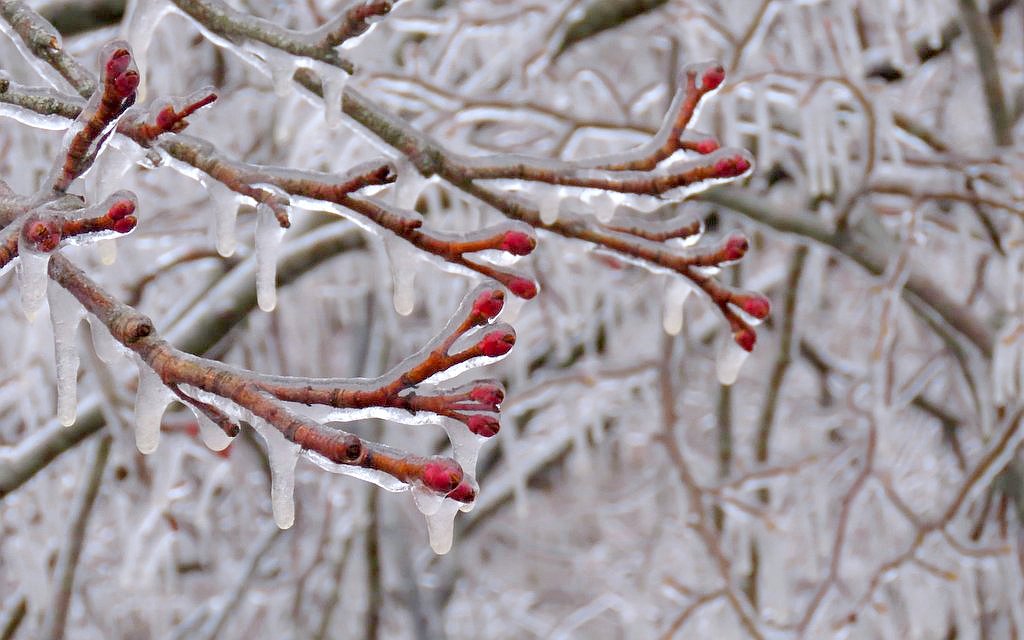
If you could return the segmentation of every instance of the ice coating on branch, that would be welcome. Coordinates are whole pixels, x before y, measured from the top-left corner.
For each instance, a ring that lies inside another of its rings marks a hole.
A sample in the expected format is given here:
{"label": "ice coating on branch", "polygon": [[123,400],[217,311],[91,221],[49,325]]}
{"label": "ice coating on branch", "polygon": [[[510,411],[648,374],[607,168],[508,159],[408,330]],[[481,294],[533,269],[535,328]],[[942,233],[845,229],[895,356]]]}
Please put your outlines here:
{"label": "ice coating on branch", "polygon": [[430,545],[433,551],[439,555],[447,554],[450,550],[452,545],[454,529],[454,519],[461,506],[459,502],[452,500],[444,499],[435,512],[429,515],[425,514]]}
{"label": "ice coating on branch", "polygon": [[410,489],[409,485],[381,471],[350,465],[345,465],[334,463],[318,453],[308,450],[303,450],[302,455],[322,469],[331,473],[350,476],[376,485],[381,488],[390,492],[404,492]]}
{"label": "ice coating on branch", "polygon": [[393,283],[393,301],[396,312],[400,315],[407,316],[413,312],[415,304],[415,278],[417,266],[417,254],[403,239],[388,235],[385,241]]}
{"label": "ice coating on branch", "polygon": [[236,246],[236,223],[239,204],[237,194],[218,181],[210,180],[206,186],[213,200],[215,208],[215,232],[217,252],[224,257],[229,257],[234,254]]}
{"label": "ice coating on branch", "polygon": [[280,226],[274,213],[270,206],[261,202],[257,207],[257,214],[255,246],[257,265],[257,301],[260,309],[267,312],[273,311],[276,306],[276,272],[279,246],[285,232]]}
{"label": "ice coating on branch", "polygon": [[665,296],[662,321],[664,331],[669,335],[677,335],[682,331],[683,321],[684,304],[693,288],[680,278],[672,278],[669,282]]}
{"label": "ice coating on branch", "polygon": [[228,447],[235,438],[227,435],[221,427],[217,425],[205,415],[201,412],[193,408],[193,412],[197,420],[200,436],[204,444],[211,450],[217,452],[222,451]]}
{"label": "ice coating on branch", "polygon": [[70,426],[75,422],[77,406],[77,376],[79,365],[79,358],[75,343],[76,331],[79,323],[84,315],[84,310],[75,298],[56,282],[50,282],[48,289],[48,298],[54,341],[57,396],[57,417],[62,426]]}
{"label": "ice coating on branch", "polygon": [[47,271],[51,253],[42,253],[30,248],[22,236],[19,240],[19,255],[16,270],[22,309],[29,322],[34,321],[37,313],[41,307],[47,291]]}
{"label": "ice coating on branch", "polygon": [[271,472],[271,496],[273,516],[278,528],[289,529],[294,522],[294,486],[295,468],[301,452],[301,446],[286,439],[280,431],[260,418],[254,418],[253,425],[266,444],[268,460]]}
{"label": "ice coating on branch", "polygon": [[750,353],[739,345],[731,337],[727,337],[724,342],[718,354],[716,362],[716,372],[719,382],[724,385],[731,385],[737,380],[740,370]]}
{"label": "ice coating on branch", "polygon": [[172,392],[165,386],[157,373],[149,366],[140,360],[138,364],[139,372],[139,377],[135,408],[135,428],[136,444],[139,451],[144,454],[149,454],[155,451],[159,443],[160,429],[163,413],[173,399]]}

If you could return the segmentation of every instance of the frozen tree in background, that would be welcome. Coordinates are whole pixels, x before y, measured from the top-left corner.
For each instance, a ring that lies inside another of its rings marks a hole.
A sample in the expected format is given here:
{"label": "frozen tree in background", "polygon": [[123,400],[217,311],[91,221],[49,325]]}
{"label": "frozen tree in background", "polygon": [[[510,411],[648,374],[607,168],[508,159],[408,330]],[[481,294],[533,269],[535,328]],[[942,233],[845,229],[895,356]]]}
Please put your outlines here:
{"label": "frozen tree in background", "polygon": [[0,295],[0,637],[249,638],[1012,638],[1024,632],[1022,393],[1024,386],[1024,5],[1013,0],[676,1],[599,0],[559,2],[314,0],[295,2],[196,0],[0,0]]}

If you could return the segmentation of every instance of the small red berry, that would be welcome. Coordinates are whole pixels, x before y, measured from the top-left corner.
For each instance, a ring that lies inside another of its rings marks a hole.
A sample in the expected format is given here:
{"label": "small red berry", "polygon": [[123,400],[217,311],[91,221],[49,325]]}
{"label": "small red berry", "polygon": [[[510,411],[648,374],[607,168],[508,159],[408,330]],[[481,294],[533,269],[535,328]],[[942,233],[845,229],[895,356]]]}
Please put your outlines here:
{"label": "small red berry", "polygon": [[724,81],[725,75],[724,67],[717,65],[706,70],[702,79],[701,88],[705,91],[710,91],[715,89]]}
{"label": "small red berry", "polygon": [[758,319],[764,319],[770,314],[770,303],[768,299],[762,296],[756,295],[751,295],[744,298],[740,305],[744,312]]}
{"label": "small red berry", "polygon": [[531,299],[537,295],[537,285],[533,280],[521,277],[514,277],[506,284],[511,292],[518,297],[525,299]]}
{"label": "small red berry", "polygon": [[536,241],[534,237],[522,231],[508,231],[505,234],[501,244],[501,249],[515,255],[522,256],[527,255],[532,252],[536,245]]}
{"label": "small red berry", "polygon": [[504,293],[499,290],[489,290],[479,294],[473,304],[473,312],[484,317],[489,319],[497,316],[503,308]]}
{"label": "small red berry", "polygon": [[474,401],[482,404],[495,406],[501,403],[504,398],[504,392],[500,385],[496,384],[488,383],[474,387],[469,394]]}
{"label": "small red berry", "polygon": [[696,145],[696,151],[701,154],[709,154],[719,149],[719,143],[714,138],[708,138],[698,142]]}
{"label": "small red berry", "polygon": [[741,259],[745,254],[749,247],[748,241],[745,236],[737,234],[729,237],[723,248],[722,253],[724,261],[735,261]]}
{"label": "small red berry", "polygon": [[498,357],[508,353],[511,349],[515,341],[515,335],[509,331],[503,330],[497,330],[486,334],[480,342],[479,347],[482,355],[489,357]]}
{"label": "small red berry", "polygon": [[422,469],[421,480],[426,487],[434,491],[447,494],[459,486],[463,478],[463,471],[457,463],[448,459],[439,458],[427,462]]}
{"label": "small red berry", "polygon": [[734,333],[733,338],[736,343],[743,349],[748,352],[752,351],[755,345],[757,336],[754,330],[749,328],[744,328]]}
{"label": "small red berry", "polygon": [[473,502],[476,498],[477,493],[475,488],[468,482],[462,482],[453,490],[447,494],[448,498],[459,502],[466,503]]}
{"label": "small red berry", "polygon": [[114,231],[124,234],[130,232],[136,227],[137,223],[136,217],[132,215],[129,215],[115,221],[112,227]]}
{"label": "small red berry", "polygon": [[468,428],[475,434],[485,437],[491,437],[498,433],[500,428],[500,424],[498,420],[492,416],[477,414],[469,417],[467,424]]}

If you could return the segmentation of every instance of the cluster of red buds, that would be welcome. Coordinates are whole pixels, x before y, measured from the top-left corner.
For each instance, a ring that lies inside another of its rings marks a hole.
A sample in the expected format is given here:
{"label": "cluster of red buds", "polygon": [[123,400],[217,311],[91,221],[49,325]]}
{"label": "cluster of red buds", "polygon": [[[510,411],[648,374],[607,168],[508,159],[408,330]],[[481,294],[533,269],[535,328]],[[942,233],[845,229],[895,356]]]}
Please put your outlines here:
{"label": "cluster of red buds", "polygon": [[113,234],[128,234],[137,226],[135,195],[125,191],[118,191],[96,207],[89,207],[67,211],[55,210],[42,206],[27,212],[18,228],[0,239],[0,268],[4,267],[16,258],[22,249],[38,253],[53,253],[64,243],[80,243],[102,238]]}

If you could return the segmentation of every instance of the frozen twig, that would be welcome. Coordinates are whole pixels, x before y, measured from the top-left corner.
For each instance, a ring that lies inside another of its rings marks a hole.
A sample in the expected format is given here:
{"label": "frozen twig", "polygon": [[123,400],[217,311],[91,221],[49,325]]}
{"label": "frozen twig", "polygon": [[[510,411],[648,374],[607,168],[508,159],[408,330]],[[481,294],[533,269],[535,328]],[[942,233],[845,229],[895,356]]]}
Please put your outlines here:
{"label": "frozen twig", "polygon": [[312,32],[302,33],[289,30],[263,19],[245,14],[232,8],[226,3],[219,0],[173,0],[175,5],[195,20],[214,33],[234,41],[246,39],[255,41],[297,56],[307,57],[338,67],[348,73],[354,72],[353,64],[336,52],[336,47],[347,40],[364,32],[369,26],[369,19],[387,14],[391,8],[391,2],[377,0],[355,3],[337,19]]}
{"label": "frozen twig", "polygon": [[41,636],[58,640],[64,637],[67,617],[72,597],[76,570],[83,545],[87,528],[103,477],[113,438],[108,434],[98,440],[87,475],[80,487],[69,518],[70,525],[65,544],[61,550],[54,576],[54,599],[47,611]]}

